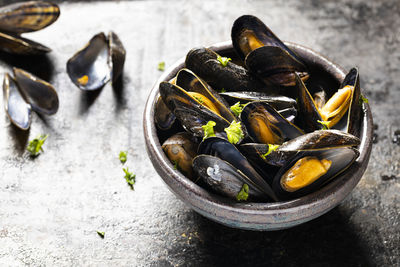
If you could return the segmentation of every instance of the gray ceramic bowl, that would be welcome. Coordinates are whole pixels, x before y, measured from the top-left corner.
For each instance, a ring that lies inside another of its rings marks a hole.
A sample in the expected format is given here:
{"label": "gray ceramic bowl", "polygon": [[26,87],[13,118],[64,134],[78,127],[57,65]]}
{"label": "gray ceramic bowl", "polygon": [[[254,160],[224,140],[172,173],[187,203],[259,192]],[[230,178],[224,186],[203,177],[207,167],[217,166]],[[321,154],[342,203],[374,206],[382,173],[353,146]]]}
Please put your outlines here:
{"label": "gray ceramic bowl", "polygon": [[[239,203],[206,190],[192,182],[174,168],[162,150],[154,120],[154,111],[155,103],[159,95],[159,83],[171,79],[184,64],[184,57],[163,74],[152,89],[147,101],[144,114],[144,135],[148,154],[151,161],[160,176],[174,194],[197,212],[210,219],[230,227],[255,230],[275,230],[288,228],[311,220],[327,212],[338,205],[350,194],[361,178],[367,167],[372,146],[372,116],[368,103],[363,105],[363,117],[360,129],[361,144],[359,148],[360,156],[348,169],[333,181],[316,192],[294,200],[272,203]],[[307,63],[313,76],[317,79],[324,79],[334,84],[336,89],[345,76],[343,69],[312,50],[293,43],[285,43],[292,49]],[[236,56],[230,42],[213,45],[212,49],[225,56]]]}

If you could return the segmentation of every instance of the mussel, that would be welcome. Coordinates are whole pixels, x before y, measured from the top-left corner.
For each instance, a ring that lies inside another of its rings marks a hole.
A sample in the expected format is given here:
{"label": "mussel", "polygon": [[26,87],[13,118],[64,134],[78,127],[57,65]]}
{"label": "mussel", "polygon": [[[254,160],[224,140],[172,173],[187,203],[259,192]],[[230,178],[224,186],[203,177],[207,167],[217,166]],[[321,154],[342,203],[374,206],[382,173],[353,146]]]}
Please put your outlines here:
{"label": "mussel", "polygon": [[26,131],[30,126],[31,122],[31,111],[33,110],[41,114],[51,115],[57,112],[59,105],[59,101],[57,93],[53,86],[49,83],[21,69],[14,68],[13,71],[15,78],[11,77],[7,72],[5,75],[3,85],[3,98],[6,112],[12,123],[19,128]]}
{"label": "mussel", "polygon": [[[257,191],[263,192],[265,196],[277,201],[277,199],[274,193],[269,185],[251,165],[235,146],[226,140],[218,137],[211,137],[207,138],[200,143],[198,150],[198,154],[201,155],[203,154],[212,156],[217,157],[223,161],[225,161],[230,164],[233,168],[232,172],[241,174],[241,178],[242,184],[245,183],[249,186],[253,188]],[[199,170],[200,166],[196,165],[194,169]],[[205,174],[201,172],[199,174],[201,178]],[[207,168],[211,166],[209,165],[205,166],[202,168]],[[223,169],[227,166],[220,166],[221,169]],[[209,178],[205,177],[206,183]],[[211,165],[212,168],[215,165]]]}
{"label": "mussel", "polygon": [[[224,133],[224,129],[228,127],[232,121],[239,121],[239,119],[234,115],[225,102],[216,92],[196,75],[188,69],[183,69],[178,72],[175,83],[165,82],[160,83],[160,94],[165,104],[174,114],[181,123],[184,128],[188,131],[199,137],[203,137],[204,134],[202,126],[206,124],[210,121],[216,122],[215,131],[219,133]],[[246,132],[244,126],[242,129],[245,134]],[[187,87],[183,89],[181,86]]]}
{"label": "mussel", "polygon": [[101,88],[110,81],[115,82],[120,76],[122,72],[125,60],[126,52],[124,47],[118,36],[113,32],[109,32],[108,37],[102,32],[93,37],[86,46],[79,51],[67,61],[67,72],[72,82],[80,89],[90,91]]}
{"label": "mussel", "polygon": [[262,79],[268,84],[272,84],[284,86],[291,86],[295,85],[295,78],[294,74],[298,73],[304,81],[308,79],[309,75],[306,65],[298,55],[291,50],[260,20],[256,16],[245,15],[240,17],[234,22],[231,33],[232,41],[234,47],[239,55],[244,61],[248,69]]}
{"label": "mussel", "polygon": [[24,2],[8,5],[0,8],[0,49],[6,52],[18,54],[43,54],[51,51],[51,49],[36,42],[21,37],[21,33],[36,31],[44,28],[56,21],[59,16],[60,12],[59,8],[56,4],[42,1],[30,1],[28,2]]}

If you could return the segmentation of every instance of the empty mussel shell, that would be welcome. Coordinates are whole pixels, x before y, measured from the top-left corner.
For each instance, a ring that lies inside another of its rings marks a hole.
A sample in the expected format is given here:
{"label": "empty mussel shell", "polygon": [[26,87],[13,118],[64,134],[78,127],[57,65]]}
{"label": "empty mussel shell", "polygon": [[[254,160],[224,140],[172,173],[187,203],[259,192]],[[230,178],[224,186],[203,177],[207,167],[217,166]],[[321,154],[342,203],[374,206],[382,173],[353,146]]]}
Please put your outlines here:
{"label": "empty mussel shell", "polygon": [[58,95],[54,87],[49,83],[23,70],[18,68],[14,68],[13,70],[15,78],[21,93],[26,101],[26,102],[30,104],[33,110],[37,112],[42,114],[51,115],[56,113],[59,107],[59,102]]}
{"label": "empty mussel shell", "polygon": [[243,184],[247,184],[249,188],[248,196],[249,195],[248,201],[255,200],[263,200],[267,199],[265,193],[261,191],[251,183],[248,182],[249,178],[243,173],[229,163],[217,157],[206,155],[199,155],[193,159],[193,168],[200,178],[201,178],[215,191],[230,198],[235,199],[242,188]]}
{"label": "empty mussel shell", "polygon": [[121,42],[116,34],[111,32],[107,39],[103,32],[95,35],[84,48],[79,51],[71,58],[67,61],[67,72],[72,82],[80,89],[89,91],[101,88],[112,79],[112,81],[116,81],[121,73],[124,64],[126,52]]}
{"label": "empty mussel shell", "polygon": [[309,151],[300,153],[293,158],[290,163],[280,169],[274,179],[273,186],[274,192],[282,199],[296,198],[304,195],[316,190],[328,182],[347,169],[355,160],[359,154],[358,150],[351,148],[336,148],[319,151]]}
{"label": "empty mussel shell", "polygon": [[18,35],[0,32],[0,49],[5,52],[10,53],[24,55],[38,55],[46,53],[51,51],[51,49],[43,45],[28,39],[22,37]]}
{"label": "empty mussel shell", "polygon": [[18,89],[17,85],[14,79],[6,72],[4,79],[3,86],[3,99],[6,112],[10,120],[14,125],[23,130],[27,130],[30,126],[31,122],[31,105],[26,102],[23,97],[20,93]]}

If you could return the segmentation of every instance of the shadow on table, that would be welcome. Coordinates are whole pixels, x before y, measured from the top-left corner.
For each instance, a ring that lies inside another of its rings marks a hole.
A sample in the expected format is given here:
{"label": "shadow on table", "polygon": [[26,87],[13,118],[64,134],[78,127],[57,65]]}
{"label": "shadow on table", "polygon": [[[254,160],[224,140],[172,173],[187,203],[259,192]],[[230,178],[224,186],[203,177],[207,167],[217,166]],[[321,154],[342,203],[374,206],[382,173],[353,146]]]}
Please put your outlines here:
{"label": "shadow on table", "polygon": [[14,143],[15,149],[20,157],[21,156],[22,156],[26,149],[28,141],[30,130],[31,129],[26,130],[22,130],[13,125],[12,124],[9,128],[9,135],[12,136]]}
{"label": "shadow on table", "polygon": [[357,232],[348,221],[348,215],[343,214],[340,209],[336,208],[324,216],[299,226],[285,230],[270,232],[262,232],[239,230],[226,227],[211,221],[195,213],[194,219],[198,224],[198,231],[197,236],[199,240],[195,248],[197,254],[202,253],[200,265],[211,266],[373,266],[372,260],[362,240],[358,237]]}

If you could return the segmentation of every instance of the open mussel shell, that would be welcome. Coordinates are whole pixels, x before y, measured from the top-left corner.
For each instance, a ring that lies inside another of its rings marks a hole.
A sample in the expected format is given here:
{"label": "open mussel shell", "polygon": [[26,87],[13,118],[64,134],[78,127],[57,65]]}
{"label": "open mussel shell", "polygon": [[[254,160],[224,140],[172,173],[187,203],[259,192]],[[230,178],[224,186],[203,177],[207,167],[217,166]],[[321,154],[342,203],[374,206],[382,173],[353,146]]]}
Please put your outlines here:
{"label": "open mussel shell", "polygon": [[10,53],[24,55],[38,55],[50,52],[51,49],[43,45],[15,34],[0,32],[0,50]]}
{"label": "open mussel shell", "polygon": [[296,105],[296,100],[292,98],[284,96],[276,95],[272,95],[265,93],[261,92],[240,91],[236,92],[223,92],[219,94],[224,97],[228,102],[231,106],[239,101],[243,104],[246,103],[256,101],[266,102],[272,106],[277,110],[289,108],[294,108]]}
{"label": "open mussel shell", "polygon": [[21,93],[23,96],[26,102],[30,104],[33,110],[39,113],[50,115],[55,114],[59,107],[59,102],[58,95],[54,87],[49,83],[21,69],[15,68],[13,70],[15,78]]}
{"label": "open mussel shell", "polygon": [[6,112],[10,120],[14,125],[23,130],[27,130],[30,126],[31,122],[31,105],[26,102],[23,97],[20,93],[17,85],[14,79],[6,72],[4,79],[3,86],[3,99]]}
{"label": "open mussel shell", "polygon": [[[235,146],[226,140],[218,137],[211,137],[207,138],[200,143],[198,150],[198,155],[204,154],[218,157],[223,160],[227,162],[239,170],[244,174],[244,177],[248,178],[246,183],[253,186],[264,193],[272,199],[276,201],[277,199],[271,188],[265,180],[260,175],[251,165],[248,161],[240,152]],[[268,180],[271,178],[267,177],[266,179]]]}
{"label": "open mussel shell", "polygon": [[113,32],[112,31],[108,34],[109,56],[109,62],[111,62],[112,76],[112,81],[114,82],[119,78],[122,73],[126,56],[126,51],[121,41],[117,35]]}
{"label": "open mussel shell", "polygon": [[100,33],[95,35],[83,49],[79,51],[71,58],[67,61],[67,73],[74,84],[82,90],[95,90],[102,87],[110,80],[112,67],[109,61],[109,50],[108,42],[104,33]]}
{"label": "open mussel shell", "polygon": [[274,178],[273,187],[274,191],[280,199],[288,199],[300,197],[316,190],[333,179],[348,168],[355,160],[359,154],[358,150],[351,148],[336,148],[317,151],[308,151],[299,153],[292,159],[290,163],[280,169]]}
{"label": "open mussel shell", "polygon": [[191,50],[190,50],[186,57],[185,66],[198,75],[215,89],[220,90],[224,89],[226,91],[253,91],[264,92],[273,94],[276,90],[273,86],[269,87],[256,77],[244,68],[229,61],[225,67],[217,60],[218,54],[210,49],[204,48],[196,48]]}
{"label": "open mussel shell", "polygon": [[10,32],[20,34],[20,33],[37,31],[44,28],[48,26],[58,19],[60,13],[60,9],[56,4],[48,2],[40,1],[30,1],[19,3],[11,4],[0,8],[0,31],[5,32]]}
{"label": "open mussel shell", "polygon": [[171,111],[165,104],[160,95],[155,105],[154,117],[157,128],[164,131],[170,129],[175,122],[176,121],[176,117]]}
{"label": "open mussel shell", "polygon": [[[273,166],[277,167],[281,167],[287,164],[288,162],[298,151],[280,151],[279,149],[272,151],[268,154],[269,146],[265,144],[255,143],[248,143],[239,145],[239,149],[249,160],[253,166],[257,165],[264,169],[264,165],[267,164],[269,165],[267,167]],[[258,170],[259,168],[255,168]]]}
{"label": "open mussel shell", "polygon": [[265,194],[256,187],[249,183],[249,178],[239,170],[227,162],[217,157],[206,155],[199,155],[193,159],[193,168],[198,175],[200,177],[215,191],[230,198],[235,199],[242,188],[243,184],[247,184],[249,187],[249,197],[247,201],[268,199]]}
{"label": "open mussel shell", "polygon": [[214,129],[217,132],[223,132],[226,127],[229,127],[230,122],[210,109],[205,106],[190,95],[182,88],[168,82],[161,82],[159,88],[160,94],[166,106],[170,109],[186,130],[198,137],[203,137],[204,133],[202,127],[209,121],[213,121],[217,123]]}
{"label": "open mussel shell", "polygon": [[170,137],[162,144],[162,148],[167,156],[177,169],[192,180],[194,180],[192,165],[192,159],[196,156],[198,145],[191,134],[185,132],[177,133]]}
{"label": "open mussel shell", "polygon": [[240,117],[247,130],[249,135],[256,143],[271,144],[281,144],[285,141],[295,138],[303,134],[302,130],[287,120],[281,115],[271,106],[264,102],[259,102],[255,101],[247,104],[241,112]]}

